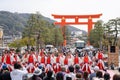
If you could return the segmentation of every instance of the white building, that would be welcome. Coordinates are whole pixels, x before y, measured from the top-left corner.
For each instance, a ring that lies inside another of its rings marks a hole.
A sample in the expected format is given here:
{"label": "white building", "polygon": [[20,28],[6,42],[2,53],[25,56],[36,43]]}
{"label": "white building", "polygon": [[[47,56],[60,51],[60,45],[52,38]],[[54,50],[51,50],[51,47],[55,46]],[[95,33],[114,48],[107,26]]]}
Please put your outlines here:
{"label": "white building", "polygon": [[82,31],[72,31],[71,34],[72,36],[77,37],[82,36],[83,32],[82,34]]}

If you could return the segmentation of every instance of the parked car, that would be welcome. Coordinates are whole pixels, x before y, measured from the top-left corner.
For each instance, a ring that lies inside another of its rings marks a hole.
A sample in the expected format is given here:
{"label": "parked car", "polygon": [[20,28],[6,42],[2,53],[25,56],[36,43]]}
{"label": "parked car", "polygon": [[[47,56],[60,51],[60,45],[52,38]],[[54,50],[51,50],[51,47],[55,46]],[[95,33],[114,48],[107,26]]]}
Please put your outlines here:
{"label": "parked car", "polygon": [[51,52],[49,53],[58,52],[57,48],[56,48],[52,45],[46,45],[45,48],[45,52],[47,53]]}

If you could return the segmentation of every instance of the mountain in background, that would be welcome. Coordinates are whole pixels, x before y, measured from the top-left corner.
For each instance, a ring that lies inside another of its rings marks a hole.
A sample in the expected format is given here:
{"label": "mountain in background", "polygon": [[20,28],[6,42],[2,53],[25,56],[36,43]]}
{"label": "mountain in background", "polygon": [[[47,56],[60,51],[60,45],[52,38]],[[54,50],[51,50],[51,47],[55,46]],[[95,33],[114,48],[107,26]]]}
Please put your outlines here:
{"label": "mountain in background", "polygon": [[[29,18],[31,14],[27,13],[13,13],[6,11],[0,11],[0,27],[1,25],[4,31],[4,35],[16,35],[22,32],[26,25],[27,25],[27,21]],[[72,26],[68,26],[68,30],[71,31],[81,31],[84,33],[82,34],[87,34],[87,32],[83,30],[81,30]],[[45,17],[42,15],[40,15],[44,18],[43,19],[51,23],[54,23],[55,21],[47,17]]]}

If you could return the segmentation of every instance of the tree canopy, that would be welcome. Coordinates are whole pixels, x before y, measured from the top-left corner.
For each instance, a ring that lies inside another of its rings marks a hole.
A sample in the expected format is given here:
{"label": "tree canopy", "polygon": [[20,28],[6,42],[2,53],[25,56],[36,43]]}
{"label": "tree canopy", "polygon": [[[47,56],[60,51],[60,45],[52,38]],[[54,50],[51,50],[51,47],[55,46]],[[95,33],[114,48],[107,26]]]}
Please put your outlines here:
{"label": "tree canopy", "polygon": [[30,46],[37,46],[37,48],[44,47],[41,45],[52,44],[56,46],[60,45],[63,41],[62,33],[61,32],[59,28],[55,27],[55,25],[50,23],[42,18],[40,14],[38,13],[36,14],[32,14],[28,20],[27,23],[26,27],[24,28],[23,35],[23,39],[21,39],[24,44],[22,42],[21,44],[25,46],[25,45]]}
{"label": "tree canopy", "polygon": [[93,46],[102,48],[103,46],[107,47],[108,45],[112,46],[120,46],[120,45],[118,45],[118,36],[120,32],[120,18],[115,18],[117,19],[110,19],[107,23],[103,23],[103,21],[97,21],[95,25],[93,30],[91,30],[90,34],[88,39],[89,39],[90,42]]}

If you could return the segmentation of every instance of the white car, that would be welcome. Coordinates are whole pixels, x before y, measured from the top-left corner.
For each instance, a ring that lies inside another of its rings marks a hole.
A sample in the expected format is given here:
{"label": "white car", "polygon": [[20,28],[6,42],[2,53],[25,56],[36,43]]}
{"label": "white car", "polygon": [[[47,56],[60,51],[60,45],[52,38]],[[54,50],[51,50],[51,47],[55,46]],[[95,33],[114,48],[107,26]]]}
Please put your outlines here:
{"label": "white car", "polygon": [[50,52],[50,53],[54,52],[58,52],[57,48],[56,48],[52,45],[46,45],[45,47],[45,51],[46,53]]}

